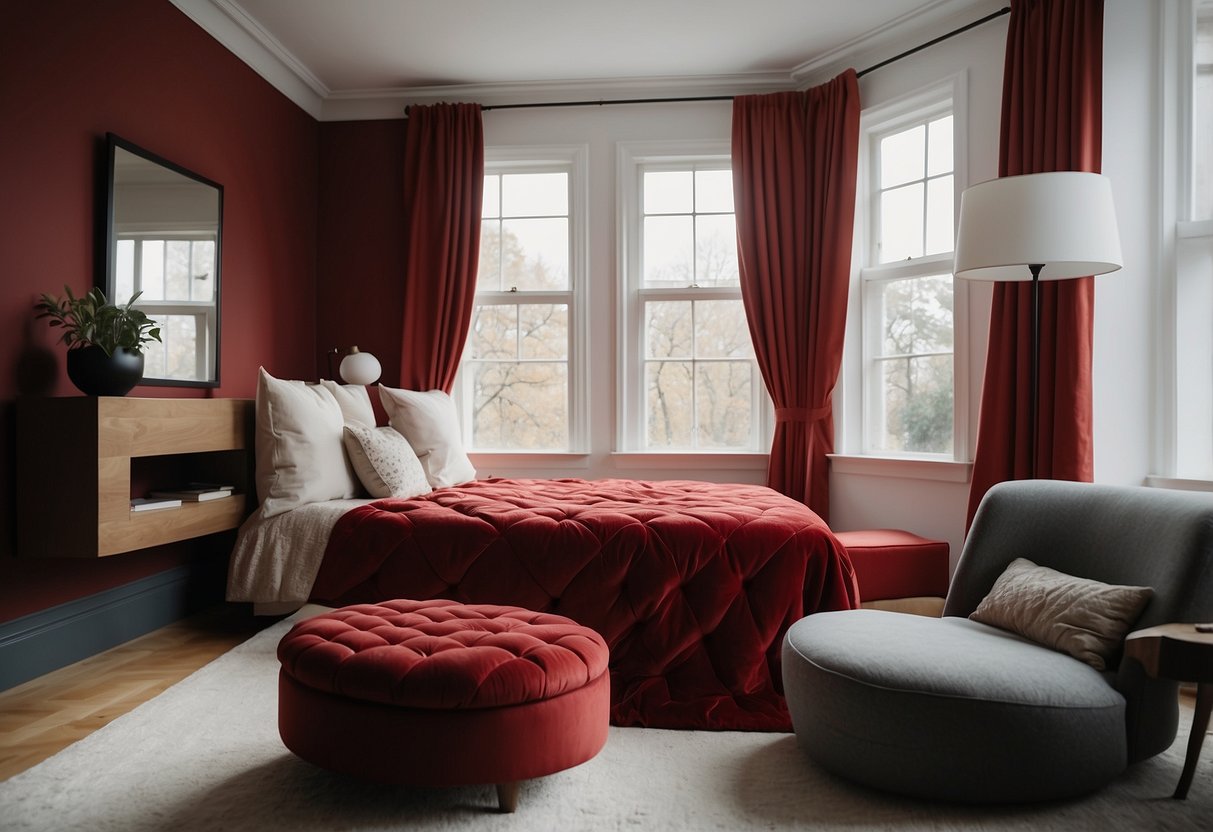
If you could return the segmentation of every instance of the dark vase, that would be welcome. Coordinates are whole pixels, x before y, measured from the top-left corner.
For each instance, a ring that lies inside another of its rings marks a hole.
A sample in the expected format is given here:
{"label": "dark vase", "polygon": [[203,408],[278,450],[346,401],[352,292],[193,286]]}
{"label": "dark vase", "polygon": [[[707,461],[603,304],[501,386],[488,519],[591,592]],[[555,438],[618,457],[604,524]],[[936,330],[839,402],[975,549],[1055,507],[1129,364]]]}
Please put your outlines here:
{"label": "dark vase", "polygon": [[142,379],[144,370],[144,354],[118,347],[110,357],[99,346],[88,346],[68,350],[66,364],[68,376],[78,389],[88,395],[99,396],[124,396]]}

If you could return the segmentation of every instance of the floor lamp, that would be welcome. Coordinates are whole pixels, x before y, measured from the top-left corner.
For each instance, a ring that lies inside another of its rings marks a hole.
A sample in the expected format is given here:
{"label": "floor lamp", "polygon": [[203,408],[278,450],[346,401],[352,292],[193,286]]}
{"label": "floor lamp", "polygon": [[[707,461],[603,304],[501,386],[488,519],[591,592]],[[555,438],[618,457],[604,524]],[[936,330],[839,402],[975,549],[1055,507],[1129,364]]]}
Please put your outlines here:
{"label": "floor lamp", "polygon": [[1037,468],[1037,426],[1039,400],[1040,282],[1103,274],[1122,268],[1122,258],[1110,180],[1098,174],[1082,172],[1052,172],[998,178],[970,187],[962,193],[954,262],[956,278],[989,281],[1031,281],[1031,365],[1030,474],[1034,479]]}

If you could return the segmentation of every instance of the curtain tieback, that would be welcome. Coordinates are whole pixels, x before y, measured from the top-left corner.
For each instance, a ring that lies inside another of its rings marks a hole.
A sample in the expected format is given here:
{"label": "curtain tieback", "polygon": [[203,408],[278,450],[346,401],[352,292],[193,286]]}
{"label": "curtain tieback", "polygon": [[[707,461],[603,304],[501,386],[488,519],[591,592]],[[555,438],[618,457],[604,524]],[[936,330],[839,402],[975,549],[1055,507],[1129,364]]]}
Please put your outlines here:
{"label": "curtain tieback", "polygon": [[827,417],[831,412],[832,403],[828,401],[825,405],[815,408],[794,407],[782,408],[775,408],[775,422],[808,422],[817,420]]}

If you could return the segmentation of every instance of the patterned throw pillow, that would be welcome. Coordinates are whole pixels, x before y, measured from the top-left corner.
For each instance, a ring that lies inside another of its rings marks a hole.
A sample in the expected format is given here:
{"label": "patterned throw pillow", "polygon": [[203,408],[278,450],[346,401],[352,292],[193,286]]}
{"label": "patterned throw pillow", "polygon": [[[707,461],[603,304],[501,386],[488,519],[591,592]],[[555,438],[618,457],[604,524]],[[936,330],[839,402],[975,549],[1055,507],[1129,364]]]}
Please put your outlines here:
{"label": "patterned throw pillow", "polygon": [[371,496],[377,498],[409,498],[428,493],[432,490],[419,459],[406,439],[390,426],[374,428],[348,422],[344,427],[344,441],[349,458],[361,482]]}

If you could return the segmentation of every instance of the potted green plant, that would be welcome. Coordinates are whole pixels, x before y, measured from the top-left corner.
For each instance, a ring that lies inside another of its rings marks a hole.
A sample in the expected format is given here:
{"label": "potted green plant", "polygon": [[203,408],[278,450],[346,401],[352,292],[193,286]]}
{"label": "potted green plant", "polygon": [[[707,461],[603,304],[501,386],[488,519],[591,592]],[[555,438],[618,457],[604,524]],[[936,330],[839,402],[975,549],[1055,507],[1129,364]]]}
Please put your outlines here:
{"label": "potted green plant", "polygon": [[49,326],[63,328],[60,340],[68,345],[67,362],[68,376],[81,391],[89,395],[124,396],[142,379],[144,367],[143,346],[152,341],[160,341],[160,327],[142,311],[132,306],[142,292],[136,292],[125,305],[110,304],[99,287],[78,298],[66,284],[64,299],[45,293],[35,305],[37,319],[49,318]]}

